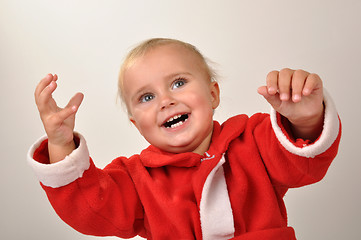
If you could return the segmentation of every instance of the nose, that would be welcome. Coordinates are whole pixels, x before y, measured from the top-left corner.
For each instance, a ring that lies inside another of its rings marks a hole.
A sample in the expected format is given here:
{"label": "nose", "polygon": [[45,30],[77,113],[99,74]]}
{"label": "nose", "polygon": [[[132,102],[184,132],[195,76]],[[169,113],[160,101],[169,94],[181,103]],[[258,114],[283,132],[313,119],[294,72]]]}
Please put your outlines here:
{"label": "nose", "polygon": [[176,105],[176,101],[173,96],[169,93],[164,93],[161,95],[160,104],[160,109],[163,110],[172,106]]}

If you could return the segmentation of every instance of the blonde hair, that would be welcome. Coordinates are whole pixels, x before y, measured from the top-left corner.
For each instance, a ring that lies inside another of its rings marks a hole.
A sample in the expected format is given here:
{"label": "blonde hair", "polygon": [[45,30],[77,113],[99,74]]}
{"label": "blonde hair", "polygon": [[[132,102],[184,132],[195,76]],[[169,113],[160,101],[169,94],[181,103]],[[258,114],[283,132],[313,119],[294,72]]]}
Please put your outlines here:
{"label": "blonde hair", "polygon": [[125,58],[121,66],[118,81],[118,93],[123,103],[125,103],[124,96],[124,89],[123,85],[124,79],[124,75],[125,71],[133,65],[138,58],[144,56],[147,52],[160,46],[171,44],[176,44],[184,47],[192,52],[198,56],[202,62],[204,66],[206,72],[211,82],[216,80],[217,75],[215,71],[210,65],[210,61],[204,57],[196,47],[191,44],[179,40],[167,38],[153,38],[144,41],[137,46],[132,49]]}

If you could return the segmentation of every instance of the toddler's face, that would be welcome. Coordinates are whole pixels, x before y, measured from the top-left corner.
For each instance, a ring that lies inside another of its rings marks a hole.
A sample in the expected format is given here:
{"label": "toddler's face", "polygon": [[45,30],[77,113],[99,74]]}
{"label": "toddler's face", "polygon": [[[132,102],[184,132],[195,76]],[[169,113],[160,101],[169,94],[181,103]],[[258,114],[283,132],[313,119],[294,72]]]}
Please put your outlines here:
{"label": "toddler's face", "polygon": [[124,72],[124,96],[130,115],[130,120],[149,143],[165,151],[178,153],[183,152],[195,152],[201,154],[208,149],[213,127],[213,110],[219,105],[219,89],[216,82],[211,82],[205,70],[202,62],[196,54],[182,46],[174,44],[159,46],[154,49],[150,50],[143,56],[136,60],[134,64]]}

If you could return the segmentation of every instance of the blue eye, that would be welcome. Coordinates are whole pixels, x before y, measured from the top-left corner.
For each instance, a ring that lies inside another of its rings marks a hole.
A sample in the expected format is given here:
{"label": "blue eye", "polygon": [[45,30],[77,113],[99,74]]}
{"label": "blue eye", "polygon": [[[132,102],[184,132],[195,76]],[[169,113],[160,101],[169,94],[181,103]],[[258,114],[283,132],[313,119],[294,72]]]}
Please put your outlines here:
{"label": "blue eye", "polygon": [[149,93],[143,95],[139,98],[139,102],[143,103],[148,102],[154,99],[154,95]]}
{"label": "blue eye", "polygon": [[181,78],[176,80],[175,80],[172,85],[172,89],[179,88],[186,84],[186,80]]}

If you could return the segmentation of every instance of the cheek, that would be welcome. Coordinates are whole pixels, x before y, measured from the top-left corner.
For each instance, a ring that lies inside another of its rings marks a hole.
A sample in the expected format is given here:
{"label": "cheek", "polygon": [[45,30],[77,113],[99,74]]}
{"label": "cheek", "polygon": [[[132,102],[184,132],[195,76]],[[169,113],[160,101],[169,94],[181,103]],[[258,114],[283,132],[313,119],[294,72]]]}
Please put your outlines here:
{"label": "cheek", "polygon": [[138,110],[134,110],[133,117],[135,124],[138,129],[141,133],[143,136],[153,125],[154,127],[154,117],[150,111]]}
{"label": "cheek", "polygon": [[212,99],[210,95],[203,93],[202,94],[198,92],[194,92],[193,94],[187,97],[187,101],[195,107],[199,107],[204,108],[204,110],[211,108],[212,110]]}

